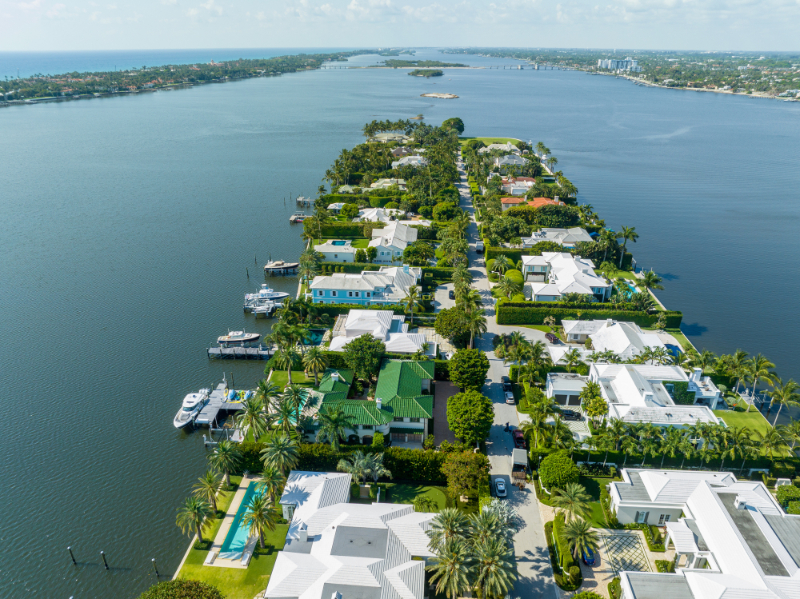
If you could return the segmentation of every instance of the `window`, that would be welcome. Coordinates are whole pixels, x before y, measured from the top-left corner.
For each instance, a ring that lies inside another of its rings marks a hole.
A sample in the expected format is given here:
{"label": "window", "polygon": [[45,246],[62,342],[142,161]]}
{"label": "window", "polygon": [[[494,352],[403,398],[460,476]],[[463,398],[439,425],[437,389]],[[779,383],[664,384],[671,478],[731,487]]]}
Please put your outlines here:
{"label": "window", "polygon": [[334,297],[337,297],[337,291],[333,290],[335,291],[331,291],[331,295]]}
{"label": "window", "polygon": [[369,297],[367,298],[371,297],[371,292],[366,292],[366,297]]}
{"label": "window", "polygon": [[661,526],[670,521],[670,515],[668,514],[661,514],[659,518],[659,520],[658,525]]}
{"label": "window", "polygon": [[324,291],[320,290],[316,293],[318,293],[318,296],[323,296],[323,292]]}
{"label": "window", "polygon": [[647,518],[649,514],[649,512],[641,512],[637,511],[635,517],[635,522],[638,523],[647,523]]}
{"label": "window", "polygon": [[360,296],[360,292],[356,291],[355,293],[354,291],[355,297],[359,297]]}
{"label": "window", "polygon": [[351,291],[348,292],[348,297],[353,297],[353,292]]}
{"label": "window", "polygon": [[410,422],[415,423],[419,423],[421,422],[421,418],[412,418],[411,417]]}
{"label": "window", "polygon": [[334,258],[338,258],[338,254],[334,254]]}
{"label": "window", "polygon": [[362,425],[359,427],[363,430],[373,430],[375,426],[371,425]]}
{"label": "window", "polygon": [[405,420],[401,417],[396,417],[392,420],[395,422],[402,422]]}

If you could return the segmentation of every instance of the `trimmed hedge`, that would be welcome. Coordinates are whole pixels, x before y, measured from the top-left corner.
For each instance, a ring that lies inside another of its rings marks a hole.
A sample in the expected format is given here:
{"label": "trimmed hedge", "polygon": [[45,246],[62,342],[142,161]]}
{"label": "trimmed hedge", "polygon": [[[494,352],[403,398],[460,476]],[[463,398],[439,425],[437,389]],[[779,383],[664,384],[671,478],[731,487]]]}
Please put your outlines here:
{"label": "trimmed hedge", "polygon": [[[559,566],[562,572],[560,583],[556,577],[557,584],[564,590],[574,590],[580,587],[582,583],[582,578],[579,567],[571,553],[568,544],[563,536],[563,531],[565,524],[565,517],[563,513],[559,513],[555,518],[553,522],[553,534],[558,552]],[[574,580],[572,576],[565,576],[564,573],[571,574],[574,567],[578,568],[578,576]]]}
{"label": "trimmed hedge", "polygon": [[800,501],[790,501],[788,504],[787,513],[794,515],[800,515]]}
{"label": "trimmed hedge", "polygon": [[655,560],[655,564],[658,572],[661,573],[675,573],[675,566],[674,561],[668,560]]}
{"label": "trimmed hedge", "polygon": [[621,585],[621,581],[620,577],[616,577],[609,583],[608,588],[609,595],[610,599],[621,599],[622,593]]}
{"label": "trimmed hedge", "polygon": [[515,269],[511,269],[505,272],[505,277],[515,283],[522,285],[524,284],[524,277],[521,271]]}
{"label": "trimmed hedge", "polygon": [[585,319],[601,320],[610,319],[633,322],[641,326],[648,327],[656,323],[660,314],[665,314],[668,328],[679,328],[682,318],[682,313],[678,311],[671,311],[651,313],[640,311],[619,309],[610,304],[583,304],[578,307],[567,307],[555,302],[510,302],[501,300],[498,304],[497,311],[497,323],[506,325],[513,324],[543,324],[546,316],[554,316],[558,325],[564,319]]}
{"label": "trimmed hedge", "polygon": [[361,263],[355,262],[351,263],[341,262],[320,262],[320,274],[322,275],[334,272],[355,273],[357,274],[363,271],[375,271],[379,270],[381,265],[369,263]]}
{"label": "trimmed hedge", "polygon": [[430,279],[441,281],[450,282],[452,279],[453,273],[455,269],[451,267],[422,267],[422,275],[423,281]]}
{"label": "trimmed hedge", "polygon": [[665,552],[664,540],[655,526],[642,523],[631,523],[624,526],[625,529],[634,530],[642,530],[649,549],[653,552]]}
{"label": "trimmed hedge", "polygon": [[139,596],[139,599],[224,599],[224,595],[215,587],[204,582],[192,580],[177,579],[168,581],[161,582],[151,587]]}
{"label": "trimmed hedge", "polygon": [[800,488],[792,485],[779,486],[776,493],[778,502],[784,507],[786,507],[790,501],[800,501]]}

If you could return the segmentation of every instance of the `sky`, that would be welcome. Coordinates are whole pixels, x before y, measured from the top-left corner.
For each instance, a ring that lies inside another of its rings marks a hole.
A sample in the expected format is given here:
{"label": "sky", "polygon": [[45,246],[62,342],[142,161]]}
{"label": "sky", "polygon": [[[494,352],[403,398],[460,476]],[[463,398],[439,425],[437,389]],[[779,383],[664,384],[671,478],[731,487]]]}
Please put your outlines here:
{"label": "sky", "polygon": [[208,48],[332,47],[447,46],[667,49],[782,51],[800,51],[800,0],[619,0],[613,3],[588,0],[432,0],[0,0],[0,51],[55,51]]}

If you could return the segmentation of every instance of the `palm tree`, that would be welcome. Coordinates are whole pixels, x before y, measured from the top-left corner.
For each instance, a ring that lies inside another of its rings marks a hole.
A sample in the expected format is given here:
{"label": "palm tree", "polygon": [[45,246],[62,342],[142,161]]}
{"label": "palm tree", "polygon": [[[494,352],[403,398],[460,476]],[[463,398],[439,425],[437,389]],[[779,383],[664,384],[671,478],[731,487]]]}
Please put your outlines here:
{"label": "palm tree", "polygon": [[297,443],[286,434],[279,432],[275,432],[266,440],[264,448],[260,454],[265,467],[278,469],[282,476],[286,477],[287,470],[290,471],[296,466],[299,460],[298,448]]}
{"label": "palm tree", "polygon": [[314,376],[315,387],[319,386],[318,374],[325,371],[328,366],[328,360],[322,350],[317,346],[315,346],[306,351],[303,357],[303,364],[306,371],[312,371]]}
{"label": "palm tree", "polygon": [[770,460],[774,460],[775,454],[783,454],[789,447],[782,435],[774,428],[771,428],[764,432],[757,432],[757,443],[763,453],[769,456]]}
{"label": "palm tree", "polygon": [[499,282],[496,287],[504,296],[510,299],[513,295],[519,293],[522,288],[521,284],[508,278],[509,277],[504,276]]}
{"label": "palm tree", "polygon": [[379,478],[383,477],[392,478],[392,473],[383,465],[384,453],[373,453],[367,455],[365,459],[367,475],[372,477],[374,482],[377,484]]}
{"label": "palm tree", "polygon": [[793,452],[796,445],[800,440],[800,420],[792,420],[789,424],[782,427],[783,431],[783,435],[787,442],[792,442],[791,449]]}
{"label": "palm tree", "polygon": [[671,427],[666,430],[663,436],[661,442],[660,450],[662,454],[662,458],[660,467],[662,470],[666,455],[674,459],[680,450],[682,440],[684,436],[679,430]]}
{"label": "palm tree", "polygon": [[536,411],[530,414],[530,419],[519,425],[519,429],[525,437],[531,440],[533,446],[538,448],[544,441],[547,429],[551,426],[547,422],[549,415],[540,411]]}
{"label": "palm tree", "polygon": [[237,414],[234,420],[236,427],[242,432],[243,437],[250,431],[253,435],[253,441],[257,442],[263,433],[268,429],[269,423],[269,419],[265,407],[264,400],[260,395],[256,395],[242,402],[242,408]]}
{"label": "palm tree", "polygon": [[292,405],[294,412],[294,421],[295,425],[299,425],[300,419],[300,410],[305,404],[309,396],[309,392],[307,388],[301,386],[296,384],[286,386],[282,398],[286,400]]}
{"label": "palm tree", "polygon": [[215,514],[217,510],[216,495],[221,483],[221,479],[218,473],[211,469],[207,469],[203,476],[199,478],[197,483],[193,486],[193,495],[207,501]]}
{"label": "palm tree", "polygon": [[781,411],[784,405],[800,406],[800,394],[797,392],[800,387],[794,380],[790,380],[785,383],[779,378],[775,376],[771,383],[772,389],[771,394],[770,409],[773,403],[779,403],[779,408],[772,426],[775,427]]}
{"label": "palm tree", "polygon": [[276,468],[268,467],[262,471],[261,479],[257,484],[257,488],[259,491],[268,495],[271,504],[274,504],[275,498],[280,487],[284,482],[284,477]]}
{"label": "palm tree", "polygon": [[448,599],[456,599],[463,596],[470,588],[470,579],[472,575],[472,562],[467,545],[461,538],[448,540],[426,568],[431,574],[430,583],[436,583],[436,592],[445,594]]}
{"label": "palm tree", "polygon": [[430,541],[429,546],[436,553],[448,543],[455,541],[463,541],[468,531],[468,524],[466,516],[456,508],[445,508],[434,517],[431,521],[430,527],[427,531]]}
{"label": "palm tree", "polygon": [[552,499],[552,504],[556,509],[557,513],[564,513],[566,522],[570,522],[574,517],[584,519],[588,519],[590,512],[589,502],[591,501],[591,496],[586,493],[585,487],[577,483],[568,483],[564,489],[554,489],[554,493]]}
{"label": "palm tree", "polygon": [[665,288],[661,284],[662,278],[658,275],[652,270],[645,272],[641,281],[642,286],[646,289],[651,290],[657,290]]}
{"label": "palm tree", "polygon": [[295,349],[291,346],[281,347],[275,352],[273,357],[276,365],[280,368],[287,370],[288,384],[292,385],[292,368],[299,359],[299,355]]}
{"label": "palm tree", "polygon": [[606,262],[607,256],[610,249],[618,247],[617,238],[617,234],[614,232],[607,229],[602,229],[596,242],[598,248],[603,249],[604,253],[602,262]]}
{"label": "palm tree", "polygon": [[480,294],[477,290],[467,287],[456,288],[456,305],[458,305],[466,312],[480,311],[482,308],[482,298]]}
{"label": "palm tree", "polygon": [[236,469],[241,459],[241,455],[238,445],[231,441],[226,440],[219,442],[212,452],[208,456],[208,460],[212,467],[223,473],[225,486],[230,486],[230,472]]}
{"label": "palm tree", "polygon": [[247,506],[247,510],[241,522],[243,527],[248,530],[248,536],[258,536],[261,549],[265,548],[264,536],[267,532],[275,530],[278,516],[276,511],[271,501],[263,494],[258,494],[253,496],[250,502]]}
{"label": "palm tree", "polygon": [[188,533],[189,535],[196,534],[200,543],[204,542],[202,531],[205,525],[207,519],[211,518],[214,514],[210,504],[205,500],[195,496],[191,496],[185,500],[182,506],[178,509],[178,513],[176,519],[176,523],[184,534]]}
{"label": "palm tree", "polygon": [[317,441],[324,442],[327,440],[330,444],[333,451],[338,451],[340,440],[346,436],[346,429],[353,428],[353,417],[345,413],[340,405],[320,411],[318,418],[319,428],[317,435]]}
{"label": "palm tree", "polygon": [[496,258],[491,270],[500,274],[504,275],[507,270],[513,268],[513,263],[510,258],[504,255],[501,255]]}
{"label": "palm tree", "polygon": [[349,459],[340,459],[337,466],[338,471],[349,473],[357,484],[361,484],[362,479],[365,479],[368,474],[368,465],[365,454],[360,450],[353,453]]}
{"label": "palm tree", "polygon": [[597,533],[592,530],[592,525],[586,520],[577,519],[571,522],[567,522],[562,533],[564,539],[576,559],[580,557],[582,553],[587,553],[589,549],[596,554],[599,539]]}
{"label": "palm tree", "polygon": [[621,269],[626,249],[626,245],[628,241],[636,242],[639,236],[636,232],[634,227],[630,227],[622,226],[620,237],[623,241],[619,267]]}
{"label": "palm tree", "polygon": [[482,311],[476,311],[478,310],[464,314],[464,324],[470,332],[470,349],[473,349],[475,336],[480,336],[487,332],[487,321]]}
{"label": "palm tree", "polygon": [[621,447],[623,452],[625,456],[623,463],[623,469],[627,461],[628,457],[633,455],[637,452],[639,445],[638,440],[631,436],[627,436],[622,439],[621,443]]}
{"label": "palm tree", "polygon": [[754,397],[757,384],[762,380],[771,381],[772,377],[770,369],[775,368],[775,364],[771,362],[760,353],[750,359],[748,365],[750,377],[753,383],[752,394]]}
{"label": "palm tree", "polygon": [[262,380],[257,383],[256,395],[263,399],[265,408],[267,410],[271,409],[273,404],[272,400],[277,399],[280,394],[280,389],[275,385],[266,380]]}
{"label": "palm tree", "polygon": [[504,532],[500,528],[500,523],[495,514],[491,511],[484,509],[476,513],[469,516],[469,541],[473,547],[490,540],[495,537],[500,535]]}
{"label": "palm tree", "polygon": [[499,599],[505,596],[511,587],[516,577],[512,560],[512,553],[504,538],[495,538],[484,541],[475,547],[475,581],[481,597],[485,599]]}
{"label": "palm tree", "polygon": [[561,360],[565,363],[568,372],[572,372],[573,368],[577,367],[577,365],[581,363],[581,355],[578,349],[574,348],[568,351],[563,355]]}
{"label": "palm tree", "polygon": [[615,440],[615,451],[620,451],[620,445],[622,440],[628,433],[628,425],[623,421],[617,418],[613,418],[607,426],[606,432],[611,438]]}
{"label": "palm tree", "polygon": [[409,288],[405,296],[401,302],[404,308],[404,313],[409,314],[410,316],[410,325],[413,325],[414,312],[419,308],[421,302],[419,292],[419,288],[416,284],[409,287]]}
{"label": "palm tree", "polygon": [[293,420],[295,417],[295,407],[291,400],[286,395],[281,395],[278,401],[273,417],[275,422],[283,433],[287,435],[291,434],[293,427]]}

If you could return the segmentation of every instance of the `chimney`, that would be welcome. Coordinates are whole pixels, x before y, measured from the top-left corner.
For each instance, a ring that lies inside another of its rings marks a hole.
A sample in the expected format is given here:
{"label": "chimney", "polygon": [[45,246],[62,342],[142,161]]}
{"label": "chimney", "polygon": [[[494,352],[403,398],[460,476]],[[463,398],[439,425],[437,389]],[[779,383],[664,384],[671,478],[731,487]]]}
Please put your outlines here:
{"label": "chimney", "polygon": [[338,591],[334,591],[332,594],[332,595],[331,599],[342,599],[342,594],[339,592]]}
{"label": "chimney", "polygon": [[738,510],[746,510],[747,508],[747,504],[744,498],[739,495],[736,496],[734,503],[734,507]]}
{"label": "chimney", "polygon": [[331,379],[338,381],[339,379],[339,375],[338,371],[333,371],[335,372],[331,373]]}
{"label": "chimney", "polygon": [[609,318],[605,321],[607,322],[607,326],[612,326],[613,324],[613,319]]}
{"label": "chimney", "polygon": [[382,409],[382,398],[378,397],[376,397],[376,406],[378,410]]}
{"label": "chimney", "polygon": [[553,198],[555,202],[559,202],[559,196],[555,195],[557,196],[553,196],[555,197]]}
{"label": "chimney", "polygon": [[702,369],[700,368],[693,368],[692,380],[698,383],[701,381],[702,375]]}
{"label": "chimney", "polygon": [[302,524],[300,528],[298,530],[298,541],[304,543],[308,541],[308,535],[307,526],[306,524]]}

